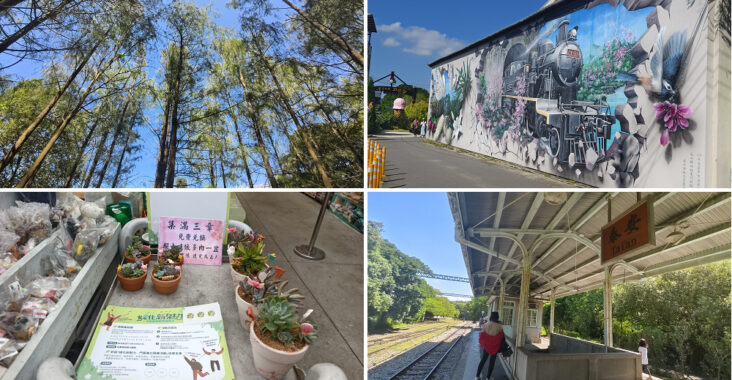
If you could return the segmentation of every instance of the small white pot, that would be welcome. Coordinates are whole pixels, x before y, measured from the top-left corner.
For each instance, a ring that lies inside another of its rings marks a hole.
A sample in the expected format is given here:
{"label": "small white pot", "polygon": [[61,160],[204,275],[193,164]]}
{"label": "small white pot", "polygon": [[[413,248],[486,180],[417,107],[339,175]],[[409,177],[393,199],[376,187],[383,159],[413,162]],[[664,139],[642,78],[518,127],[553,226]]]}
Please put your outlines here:
{"label": "small white pot", "polygon": [[235,270],[234,270],[233,266],[230,266],[230,270],[233,282],[235,287],[239,286],[239,282],[246,280],[247,276],[239,273]]}
{"label": "small white pot", "polygon": [[244,300],[238,295],[238,291],[241,286],[237,286],[234,294],[238,310],[239,317],[241,326],[248,334],[249,330],[249,326],[252,322],[251,318],[247,315],[247,311],[250,305],[251,306],[255,315],[257,315],[257,308],[253,305]]}
{"label": "small white pot", "polygon": [[254,323],[250,323],[250,340],[252,348],[252,353],[254,361],[254,365],[258,373],[264,377],[271,380],[279,380],[283,379],[293,366],[303,358],[309,346],[308,344],[300,350],[295,352],[289,352],[277,350],[266,345],[259,339],[254,331]]}

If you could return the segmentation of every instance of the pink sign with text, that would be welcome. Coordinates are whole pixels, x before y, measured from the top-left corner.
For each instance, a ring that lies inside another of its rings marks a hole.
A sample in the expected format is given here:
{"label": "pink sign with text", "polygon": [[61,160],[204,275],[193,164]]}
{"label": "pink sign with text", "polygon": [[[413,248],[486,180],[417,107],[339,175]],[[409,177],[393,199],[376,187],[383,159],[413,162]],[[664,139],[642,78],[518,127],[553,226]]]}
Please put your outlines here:
{"label": "pink sign with text", "polygon": [[167,250],[174,246],[180,246],[185,264],[213,265],[222,265],[222,251],[224,231],[224,225],[222,220],[199,219],[192,218],[164,217],[160,216],[158,240],[158,249]]}

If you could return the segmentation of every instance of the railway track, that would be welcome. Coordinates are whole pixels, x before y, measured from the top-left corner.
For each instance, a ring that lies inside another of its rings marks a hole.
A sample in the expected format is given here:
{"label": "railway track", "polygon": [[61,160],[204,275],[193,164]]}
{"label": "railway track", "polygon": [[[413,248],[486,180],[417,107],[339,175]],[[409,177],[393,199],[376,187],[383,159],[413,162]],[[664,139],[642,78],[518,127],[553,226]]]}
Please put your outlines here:
{"label": "railway track", "polygon": [[390,348],[397,344],[401,343],[405,341],[417,338],[421,336],[436,332],[442,330],[446,331],[452,327],[450,326],[442,326],[437,328],[426,330],[419,331],[411,333],[401,334],[397,336],[393,337],[387,337],[373,340],[367,343],[371,346],[379,345],[387,343],[394,343],[390,345],[370,352],[369,351],[369,355],[372,355],[376,353]]}
{"label": "railway track", "polygon": [[409,363],[403,367],[389,378],[389,380],[402,379],[422,379],[427,380],[435,373],[444,360],[461,339],[463,335],[459,335],[458,338],[451,342],[448,341],[457,334],[462,331],[462,326],[457,326],[456,330],[443,341],[439,342]]}

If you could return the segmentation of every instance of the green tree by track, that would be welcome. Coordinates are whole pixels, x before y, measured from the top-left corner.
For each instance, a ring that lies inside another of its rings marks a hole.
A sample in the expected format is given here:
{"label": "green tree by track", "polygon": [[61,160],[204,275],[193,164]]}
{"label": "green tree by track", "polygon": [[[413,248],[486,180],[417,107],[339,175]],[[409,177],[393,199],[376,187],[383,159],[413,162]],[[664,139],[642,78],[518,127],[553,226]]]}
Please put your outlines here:
{"label": "green tree by track", "polygon": [[[652,365],[677,371],[686,374],[692,373],[715,379],[730,379],[730,261],[728,260],[648,278],[638,282],[616,285],[613,289],[613,340],[615,346],[633,351],[637,350],[639,339],[644,337],[649,343],[649,355]],[[603,328],[602,289],[591,291],[558,299],[555,304],[555,330],[561,333],[597,341],[603,341]],[[550,305],[546,303],[543,315],[543,324],[548,330]]]}
{"label": "green tree by track", "polygon": [[426,299],[435,295],[423,279],[417,277],[416,272],[421,271],[431,273],[430,269],[418,259],[407,255],[402,252],[392,243],[382,238],[382,224],[377,222],[369,222],[368,237],[368,330],[388,328],[394,323],[411,322],[421,319]]}

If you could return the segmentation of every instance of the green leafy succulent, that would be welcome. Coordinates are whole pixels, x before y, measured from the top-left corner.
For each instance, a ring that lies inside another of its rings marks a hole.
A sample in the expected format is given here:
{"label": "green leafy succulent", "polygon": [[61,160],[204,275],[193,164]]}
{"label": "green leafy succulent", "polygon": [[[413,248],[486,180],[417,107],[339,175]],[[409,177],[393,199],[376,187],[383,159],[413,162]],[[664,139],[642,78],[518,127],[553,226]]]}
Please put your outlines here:
{"label": "green leafy succulent", "polygon": [[280,296],[266,297],[257,310],[258,314],[257,319],[262,322],[260,328],[262,332],[268,331],[274,339],[286,344],[292,343],[294,339],[290,331],[294,328],[298,327],[297,318],[295,311],[295,307],[289,303],[286,297]]}
{"label": "green leafy succulent", "polygon": [[261,255],[261,249],[253,249],[241,243],[239,243],[231,262],[232,267],[238,272],[244,274],[252,274],[257,273],[265,269],[266,267],[267,256]]}

